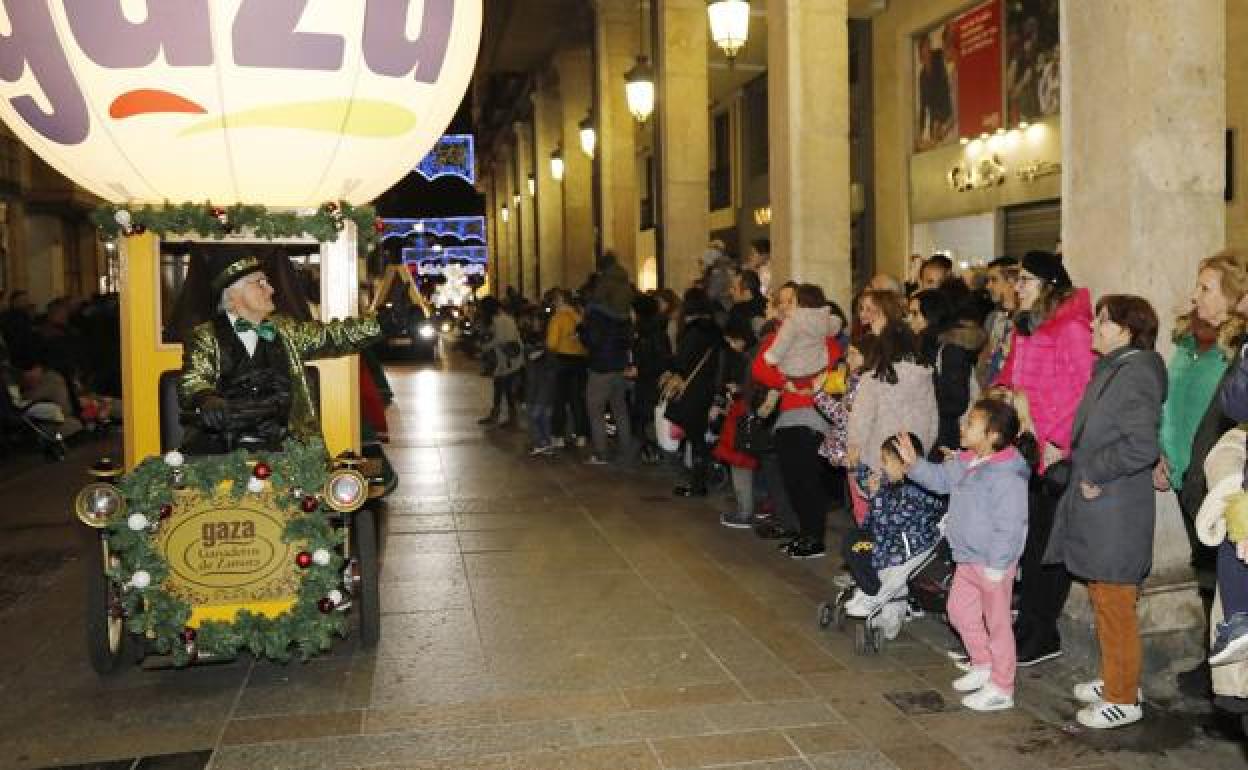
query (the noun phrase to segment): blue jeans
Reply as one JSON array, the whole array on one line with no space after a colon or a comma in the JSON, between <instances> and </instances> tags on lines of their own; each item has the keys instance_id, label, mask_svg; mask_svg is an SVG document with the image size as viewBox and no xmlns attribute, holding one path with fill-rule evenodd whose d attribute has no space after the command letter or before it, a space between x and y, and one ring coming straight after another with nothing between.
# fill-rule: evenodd
<instances>
[{"instance_id":1,"label":"blue jeans","mask_svg":"<svg viewBox=\"0 0 1248 770\"><path fill-rule=\"evenodd\" d=\"M1219 547L1217 555L1217 582L1223 607L1223 617L1227 618L1236 613L1248 613L1248 566L1237 557L1236 545L1225 538Z\"/></svg>"},{"instance_id":2,"label":"blue jeans","mask_svg":"<svg viewBox=\"0 0 1248 770\"><path fill-rule=\"evenodd\" d=\"M547 446L551 444L552 424L554 409L552 403L528 403L527 408L530 421L532 439L535 446Z\"/></svg>"}]
</instances>

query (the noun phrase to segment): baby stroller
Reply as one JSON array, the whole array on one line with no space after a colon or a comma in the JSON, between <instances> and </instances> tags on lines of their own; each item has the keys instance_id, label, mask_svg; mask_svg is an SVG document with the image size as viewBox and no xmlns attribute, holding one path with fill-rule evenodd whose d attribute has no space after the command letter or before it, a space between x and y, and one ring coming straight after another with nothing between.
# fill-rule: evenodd
<instances>
[{"instance_id":1,"label":"baby stroller","mask_svg":"<svg viewBox=\"0 0 1248 770\"><path fill-rule=\"evenodd\" d=\"M932 547L918 554L904 565L901 579L883 582L874 594L874 605L866 617L855 623L855 652L861 655L872 655L881 652L888 636L886 612L902 620L913 611L944 613L955 567L948 543L943 538ZM859 586L857 580L851 578L841 589L832 601L821 603L816 618L820 627L825 629L832 625L843 631L851 618L846 612L846 606Z\"/></svg>"},{"instance_id":2,"label":"baby stroller","mask_svg":"<svg viewBox=\"0 0 1248 770\"><path fill-rule=\"evenodd\" d=\"M19 406L14 399L7 370L0 365L0 435L5 437L3 449L7 450L27 443L32 444L51 462L63 460L67 453L66 443L60 431L58 422L42 418L54 411L59 413L59 408L49 402L34 402Z\"/></svg>"}]
</instances>

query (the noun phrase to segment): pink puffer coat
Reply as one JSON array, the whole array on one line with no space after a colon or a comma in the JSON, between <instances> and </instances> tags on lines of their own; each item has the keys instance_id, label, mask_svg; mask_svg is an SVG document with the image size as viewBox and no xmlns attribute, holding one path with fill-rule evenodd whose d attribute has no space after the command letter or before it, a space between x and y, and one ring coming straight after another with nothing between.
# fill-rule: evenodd
<instances>
[{"instance_id":1,"label":"pink puffer coat","mask_svg":"<svg viewBox=\"0 0 1248 770\"><path fill-rule=\"evenodd\" d=\"M1074 417L1095 362L1091 326L1093 316L1089 291L1080 289L1054 311L1053 315L1028 337L1014 330L1009 354L994 384L1007 386L1023 392L1027 398L1034 423L1037 445L1043 448L1049 441L1061 449L1064 455L1069 455Z\"/></svg>"}]
</instances>

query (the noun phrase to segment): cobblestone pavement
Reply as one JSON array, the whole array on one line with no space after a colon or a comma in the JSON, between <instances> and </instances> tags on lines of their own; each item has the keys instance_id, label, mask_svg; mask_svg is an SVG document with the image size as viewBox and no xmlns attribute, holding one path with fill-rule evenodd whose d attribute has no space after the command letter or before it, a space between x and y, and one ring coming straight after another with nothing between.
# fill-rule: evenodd
<instances>
[{"instance_id":1,"label":"cobblestone pavement","mask_svg":"<svg viewBox=\"0 0 1248 770\"><path fill-rule=\"evenodd\" d=\"M858 770L1232 768L1248 765L1242 745L1221 735L1196 703L1150 698L1146 722L1114 733L1093 735L1071 726L1075 705L1066 694L1078 674L1052 663L1021 674L1018 709L984 716L962 710L949 685L956 673L942 654L950 636L934 618L915 621L877 656L855 655L852 634L815 626L815 607L829 596L834 559L798 563L780 558L770 544L718 525L716 502L671 500L667 473L584 466L572 450L557 458L527 458L520 429L479 429L489 383L466 371L406 368L393 372L399 407L389 453L403 480L383 516L383 641L369 654L348 639L314 662L284 666L248 660L182 670L130 670L103 680L88 667L83 647L81 535L66 505L96 447L79 449L65 464L35 468L1 483L0 614L8 645L0 669L0 767L66 766L187 768L384 767L522 770L721 767L757 770Z\"/></svg>"}]
</instances>

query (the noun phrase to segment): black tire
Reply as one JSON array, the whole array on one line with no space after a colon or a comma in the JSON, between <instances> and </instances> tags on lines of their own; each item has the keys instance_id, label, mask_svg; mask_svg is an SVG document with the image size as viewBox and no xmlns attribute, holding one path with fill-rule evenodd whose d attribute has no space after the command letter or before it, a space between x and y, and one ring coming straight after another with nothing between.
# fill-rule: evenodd
<instances>
[{"instance_id":1,"label":"black tire","mask_svg":"<svg viewBox=\"0 0 1248 770\"><path fill-rule=\"evenodd\" d=\"M372 650L378 644L380 637L380 607L378 541L376 521L376 512L372 507L366 506L352 514L352 531L351 544L358 574L358 582L354 589L353 606L358 613L361 647Z\"/></svg>"},{"instance_id":2,"label":"black tire","mask_svg":"<svg viewBox=\"0 0 1248 770\"><path fill-rule=\"evenodd\" d=\"M93 531L87 542L84 562L86 595L85 610L85 639L88 656L92 667L99 675L111 675L116 673L123 661L134 659L132 655L127 654L134 642L126 631L124 617L114 617L116 604L119 600L121 588L106 576L102 542Z\"/></svg>"},{"instance_id":3,"label":"black tire","mask_svg":"<svg viewBox=\"0 0 1248 770\"><path fill-rule=\"evenodd\" d=\"M872 626L869 630L869 637L871 654L878 654L882 652L885 640L884 633L882 628Z\"/></svg>"},{"instance_id":4,"label":"black tire","mask_svg":"<svg viewBox=\"0 0 1248 770\"><path fill-rule=\"evenodd\" d=\"M835 603L824 602L819 605L817 615L817 623L821 629L827 629L834 621L836 613L836 607Z\"/></svg>"}]
</instances>

